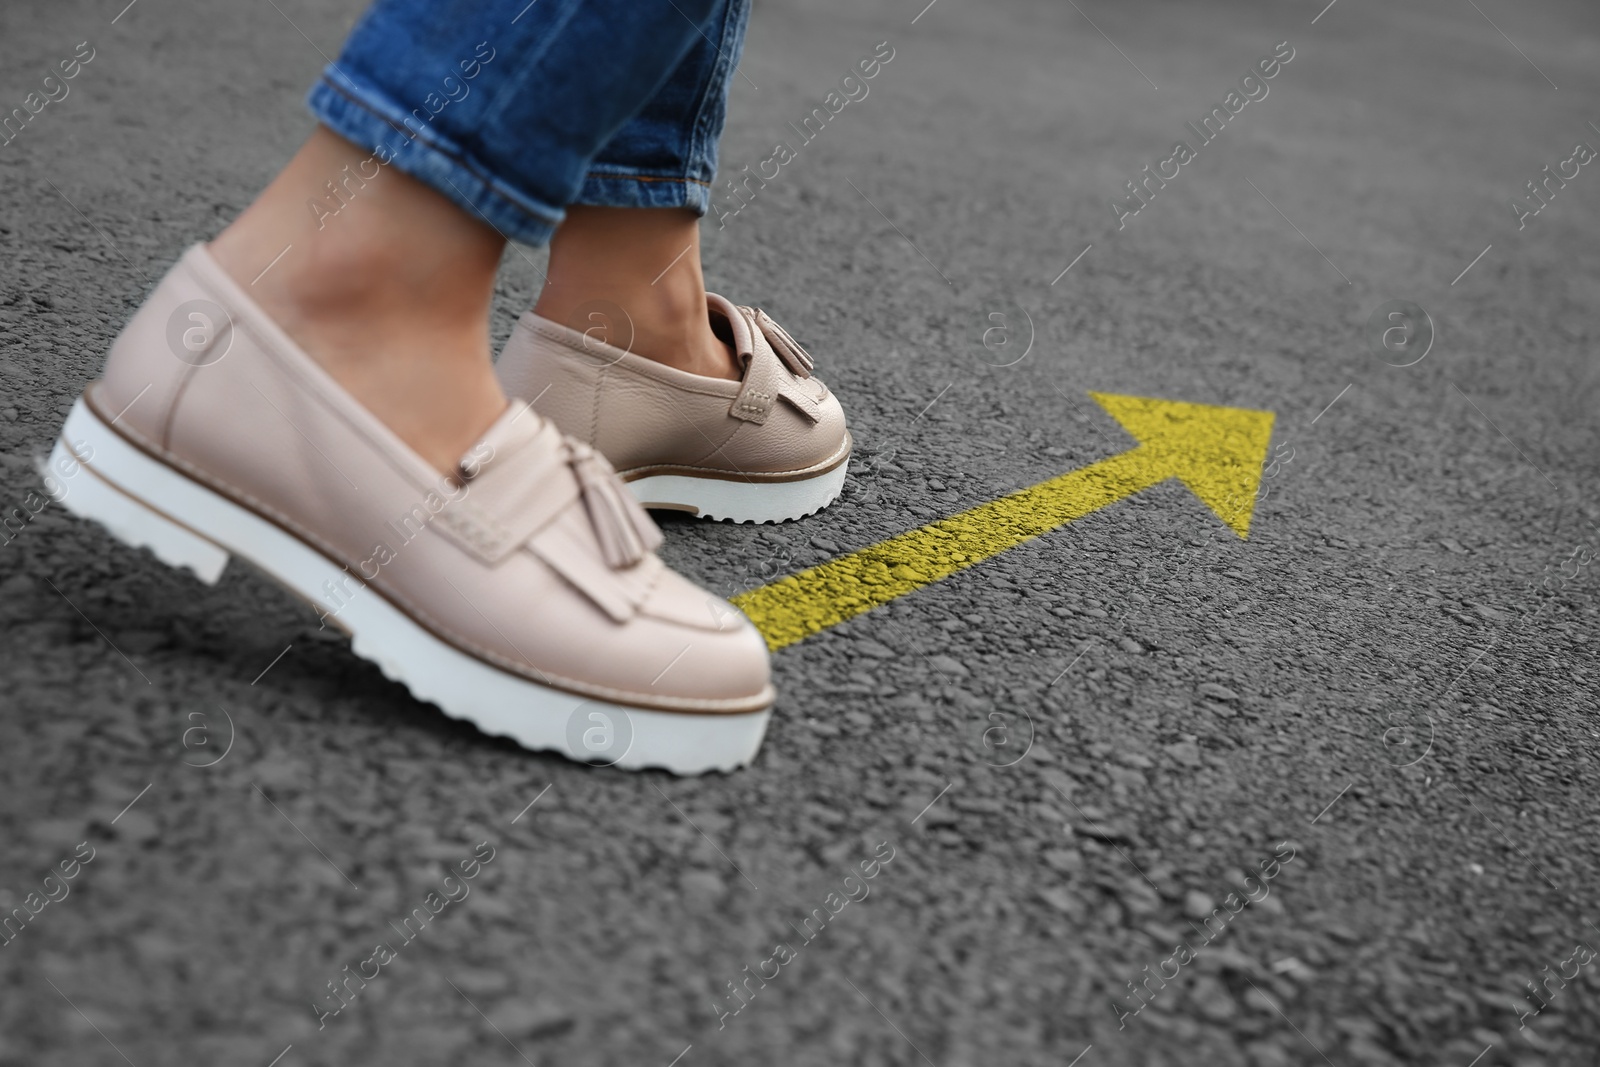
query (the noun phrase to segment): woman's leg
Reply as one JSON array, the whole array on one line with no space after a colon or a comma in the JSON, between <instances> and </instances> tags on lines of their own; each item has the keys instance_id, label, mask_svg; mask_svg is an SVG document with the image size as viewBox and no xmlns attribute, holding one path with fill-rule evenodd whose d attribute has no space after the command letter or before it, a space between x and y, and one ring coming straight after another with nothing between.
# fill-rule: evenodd
<instances>
[{"instance_id":1,"label":"woman's leg","mask_svg":"<svg viewBox=\"0 0 1600 1067\"><path fill-rule=\"evenodd\" d=\"M488 316L503 240L496 232L411 176L386 167L321 228L306 204L324 193L323 182L372 155L320 127L264 192L210 246L216 260L272 318L345 389L439 471L448 470L504 408L506 402L489 362Z\"/></svg>"},{"instance_id":2,"label":"woman's leg","mask_svg":"<svg viewBox=\"0 0 1600 1067\"><path fill-rule=\"evenodd\" d=\"M47 487L59 502L168 564L215 583L231 556L250 561L316 607L321 623L350 633L354 650L449 714L535 749L553 749L576 759L694 773L743 765L756 754L774 698L764 638L729 605L666 569L654 552L661 534L600 456L498 389L489 360L486 322L494 272L505 238L544 241L579 188L595 151L661 84L696 34L697 0L379 0L311 98L323 125L251 207L210 246L196 245L168 272L114 342L102 375L73 407L51 457Z\"/></svg>"},{"instance_id":3,"label":"woman's leg","mask_svg":"<svg viewBox=\"0 0 1600 1067\"><path fill-rule=\"evenodd\" d=\"M631 208L573 204L551 242L548 277L534 311L543 318L581 328L586 308L602 302L624 309L629 321L627 346L631 351L696 375L737 380L742 372L731 350L711 329L700 259L699 216L689 208Z\"/></svg>"},{"instance_id":4,"label":"woman's leg","mask_svg":"<svg viewBox=\"0 0 1600 1067\"><path fill-rule=\"evenodd\" d=\"M509 392L530 398L563 429L602 450L646 505L741 522L784 521L808 515L838 498L852 446L841 404L811 372L812 358L766 314L706 293L699 260L698 217L708 210L727 93L742 46L749 0L720 0L701 36L659 91L600 151L552 244L549 276L535 309L521 319L496 368Z\"/></svg>"},{"instance_id":5,"label":"woman's leg","mask_svg":"<svg viewBox=\"0 0 1600 1067\"><path fill-rule=\"evenodd\" d=\"M698 222L708 209L730 84L741 55L749 16L750 0L720 0L666 84L600 149L566 218L551 244L549 276L534 311L543 318L585 329L575 318L588 305L603 301L623 308L631 321L632 352L702 376L738 379L743 371L728 346L713 334L707 314Z\"/></svg>"},{"instance_id":6,"label":"woman's leg","mask_svg":"<svg viewBox=\"0 0 1600 1067\"><path fill-rule=\"evenodd\" d=\"M659 89L692 43L702 40L689 17L706 15L711 0L587 5L557 0L455 4L424 0L378 0L310 95L313 110L324 124L260 196L211 246L217 260L293 338L357 399L435 466L447 470L505 405L493 373L487 331L495 271L507 236L536 244L546 241L582 185L595 152Z\"/></svg>"}]
</instances>

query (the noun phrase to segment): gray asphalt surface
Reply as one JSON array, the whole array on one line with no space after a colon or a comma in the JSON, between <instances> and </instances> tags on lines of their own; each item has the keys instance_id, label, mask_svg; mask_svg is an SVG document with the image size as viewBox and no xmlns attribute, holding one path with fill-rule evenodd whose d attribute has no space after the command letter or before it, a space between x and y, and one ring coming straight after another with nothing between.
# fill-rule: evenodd
<instances>
[{"instance_id":1,"label":"gray asphalt surface","mask_svg":"<svg viewBox=\"0 0 1600 1067\"><path fill-rule=\"evenodd\" d=\"M1239 540L1178 483L1162 485L777 655L780 709L758 762L742 773L689 780L589 769L490 740L409 699L269 581L238 565L210 589L50 507L8 530L1 552L0 910L59 884L69 889L0 948L0 1064L215 1064L1052 1064L1583 1064L1596 1057L1597 907L1596 415L1600 173L1584 165L1521 230L1508 201L1584 143L1600 146L1600 14L1582 2L1006 3L831 1L757 10L723 145L724 173L756 166L857 60L888 40L894 60L746 209L706 235L710 287L767 308L812 350L851 414L860 450L842 502L803 524L750 529L665 518L668 562L723 594L741 590L1131 447L1091 389L1275 411L1274 454L1249 540ZM10 110L86 38L96 51L70 89L0 151L0 424L7 509L37 487L30 465L154 278L243 207L311 129L298 98L358 13L359 4L110 2L0 7L0 110ZM1268 88L1119 230L1112 201L1280 41L1295 51ZM1374 347L1369 318L1391 300L1421 306L1436 334L1424 358ZM394 926L483 842L493 857L413 942ZM397 957L320 1028L315 1001L382 941ZM509 251L495 337L532 301L539 253ZM1267 864L1264 899L1226 901ZM779 968L745 1003L729 985ZM843 879L892 849L869 882ZM77 853L74 879L43 881Z\"/></svg>"}]
</instances>

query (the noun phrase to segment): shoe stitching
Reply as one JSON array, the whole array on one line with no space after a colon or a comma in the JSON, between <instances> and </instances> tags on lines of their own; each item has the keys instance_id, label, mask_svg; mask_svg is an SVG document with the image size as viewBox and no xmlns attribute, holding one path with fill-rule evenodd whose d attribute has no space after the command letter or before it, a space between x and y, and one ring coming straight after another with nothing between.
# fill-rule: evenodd
<instances>
[{"instance_id":1,"label":"shoe stitching","mask_svg":"<svg viewBox=\"0 0 1600 1067\"><path fill-rule=\"evenodd\" d=\"M735 410L752 415L761 415L770 412L772 406L773 394L753 389L747 391L744 396L736 399Z\"/></svg>"},{"instance_id":2,"label":"shoe stitching","mask_svg":"<svg viewBox=\"0 0 1600 1067\"><path fill-rule=\"evenodd\" d=\"M703 160L706 155L713 154L717 132L712 129L713 87L724 85L732 80L732 71L736 65L736 54L742 50L742 29L740 19L748 20L748 5L731 4L725 5L717 42L712 44L719 54L712 72L706 79L695 105L695 117L692 126L691 156ZM714 144L711 153L706 152L708 140Z\"/></svg>"},{"instance_id":3,"label":"shoe stitching","mask_svg":"<svg viewBox=\"0 0 1600 1067\"><path fill-rule=\"evenodd\" d=\"M688 177L636 175L617 173L608 173L597 171L590 171L585 176L585 180L609 180L670 183L679 184L694 184L709 187L713 184L704 180Z\"/></svg>"}]
</instances>

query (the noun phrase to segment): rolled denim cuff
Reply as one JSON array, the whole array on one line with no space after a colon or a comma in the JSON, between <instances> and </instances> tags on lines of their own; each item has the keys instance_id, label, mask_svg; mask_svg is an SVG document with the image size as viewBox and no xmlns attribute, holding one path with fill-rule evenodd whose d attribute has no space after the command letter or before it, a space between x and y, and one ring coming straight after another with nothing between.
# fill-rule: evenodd
<instances>
[{"instance_id":1,"label":"rolled denim cuff","mask_svg":"<svg viewBox=\"0 0 1600 1067\"><path fill-rule=\"evenodd\" d=\"M440 129L418 122L413 113L375 87L355 80L330 64L308 94L307 105L314 117L334 132L362 149L370 149L379 165L391 165L437 190L472 216L483 221L507 238L535 246L545 245L564 216L564 210L507 184L477 163ZM702 191L701 200L708 203L710 198Z\"/></svg>"},{"instance_id":2,"label":"rolled denim cuff","mask_svg":"<svg viewBox=\"0 0 1600 1067\"><path fill-rule=\"evenodd\" d=\"M711 198L709 183L682 176L611 167L591 169L586 176L575 203L598 206L644 208L689 208L702 217L708 212Z\"/></svg>"}]
</instances>

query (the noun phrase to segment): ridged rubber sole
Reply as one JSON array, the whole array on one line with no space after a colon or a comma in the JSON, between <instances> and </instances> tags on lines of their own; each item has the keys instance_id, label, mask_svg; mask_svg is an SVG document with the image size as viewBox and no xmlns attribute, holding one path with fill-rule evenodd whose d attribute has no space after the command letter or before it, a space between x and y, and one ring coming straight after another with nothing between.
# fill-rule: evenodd
<instances>
[{"instance_id":1,"label":"ridged rubber sole","mask_svg":"<svg viewBox=\"0 0 1600 1067\"><path fill-rule=\"evenodd\" d=\"M353 651L450 717L470 722L486 733L509 738L527 749L555 752L579 762L611 765L630 770L658 767L685 776L746 766L759 751L771 710L739 713L677 713L623 706L557 689L497 668L441 640L371 588L346 602L334 621L350 635ZM348 577L344 568L298 538L130 444L80 400L73 407L46 467L55 500L74 514L98 522L126 545L147 548L167 566L188 569L208 585L217 583L231 555L250 562L306 601L317 604L325 583ZM79 459L66 442L82 446L88 462Z\"/></svg>"},{"instance_id":2,"label":"ridged rubber sole","mask_svg":"<svg viewBox=\"0 0 1600 1067\"><path fill-rule=\"evenodd\" d=\"M838 498L843 488L848 469L847 457L835 466L812 477L787 481L755 481L736 478L699 477L685 474L658 474L639 477L627 483L635 498L645 507L689 512L701 518L747 523L779 523L806 517L826 507Z\"/></svg>"}]
</instances>

